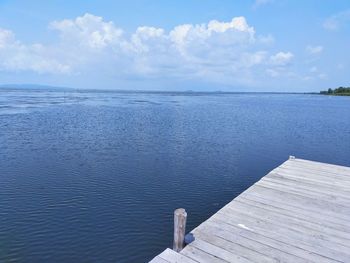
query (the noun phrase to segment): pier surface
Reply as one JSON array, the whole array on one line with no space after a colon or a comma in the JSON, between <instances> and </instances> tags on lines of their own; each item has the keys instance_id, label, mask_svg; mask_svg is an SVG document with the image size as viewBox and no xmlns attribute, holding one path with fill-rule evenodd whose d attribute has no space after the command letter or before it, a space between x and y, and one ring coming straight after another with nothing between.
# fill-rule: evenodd
<instances>
[{"instance_id":1,"label":"pier surface","mask_svg":"<svg viewBox=\"0 0 350 263\"><path fill-rule=\"evenodd\" d=\"M292 158L272 171L192 231L195 240L178 253L168 248L150 262L155 263L183 262L187 263L206 262L210 263L235 262L241 263L256 262L318 262L350 262L350 167L346 167Z\"/></svg>"}]
</instances>

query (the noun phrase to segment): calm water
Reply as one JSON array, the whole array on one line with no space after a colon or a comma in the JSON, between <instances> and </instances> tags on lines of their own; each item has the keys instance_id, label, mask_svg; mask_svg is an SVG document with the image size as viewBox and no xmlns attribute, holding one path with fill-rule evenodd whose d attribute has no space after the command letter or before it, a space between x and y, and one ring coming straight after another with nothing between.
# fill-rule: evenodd
<instances>
[{"instance_id":1,"label":"calm water","mask_svg":"<svg viewBox=\"0 0 350 263\"><path fill-rule=\"evenodd\" d=\"M350 98L312 95L246 94L212 94L188 95L179 93L152 94L27 91L4 91L0 92L0 262L146 262L172 243L172 213L176 207L185 207L189 213L188 229L192 229L233 198L291 155L303 158L350 166Z\"/></svg>"}]
</instances>

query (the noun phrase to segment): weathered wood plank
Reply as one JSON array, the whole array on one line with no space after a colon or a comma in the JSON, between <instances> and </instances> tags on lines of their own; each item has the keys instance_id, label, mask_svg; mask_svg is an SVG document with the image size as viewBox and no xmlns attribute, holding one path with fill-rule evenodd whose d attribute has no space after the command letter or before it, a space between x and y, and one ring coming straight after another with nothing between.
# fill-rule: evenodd
<instances>
[{"instance_id":1,"label":"weathered wood plank","mask_svg":"<svg viewBox=\"0 0 350 263\"><path fill-rule=\"evenodd\" d=\"M341 172L345 172L348 174L350 174L350 167L343 166L332 164L325 163L313 161L301 159L296 159L292 161L295 163L301 163L306 166L314 166L319 167L323 169L327 169L332 172L336 171L340 173L338 174L341 174Z\"/></svg>"},{"instance_id":2,"label":"weathered wood plank","mask_svg":"<svg viewBox=\"0 0 350 263\"><path fill-rule=\"evenodd\" d=\"M213 242L213 237L206 240L205 241L202 237L198 237L192 244L191 242L191 246L195 247L203 251L205 251L211 255L217 258L219 258L228 262L235 263L248 263L253 262L246 258L243 258L247 255L241 252L243 251L241 251L229 249L233 247L230 247L227 242L224 246L221 246L217 244L212 244L216 242L214 240ZM260 262L266 262L262 257ZM237 256L237 253L241 255L242 256ZM206 241L209 239L210 241L211 242Z\"/></svg>"},{"instance_id":3,"label":"weathered wood plank","mask_svg":"<svg viewBox=\"0 0 350 263\"><path fill-rule=\"evenodd\" d=\"M340 183L339 183L335 180L330 181L328 180L325 181L318 178L311 178L304 175L300 176L300 175L287 172L282 173L276 170L275 170L268 175L265 177L271 177L271 175L282 176L282 177L297 181L301 184L305 182L312 184L316 186L321 185L335 189L337 189L347 194L349 194L350 190L350 188L347 187Z\"/></svg>"},{"instance_id":4,"label":"weathered wood plank","mask_svg":"<svg viewBox=\"0 0 350 263\"><path fill-rule=\"evenodd\" d=\"M262 180L257 184L259 185L267 188L274 189L284 192L294 194L296 194L319 200L322 200L330 203L339 204L347 206L350 206L350 199L326 192L322 192L313 190L306 188L306 189L295 184L286 184L283 182L269 181L268 178L263 180Z\"/></svg>"},{"instance_id":5,"label":"weathered wood plank","mask_svg":"<svg viewBox=\"0 0 350 263\"><path fill-rule=\"evenodd\" d=\"M273 200L263 197L265 196L253 195L241 195L235 199L245 202L253 202L257 203L261 206L263 206L265 210L272 209L279 211L280 213L284 213L295 217L304 218L308 220L312 220L317 221L328 226L328 227L337 229L341 231L345 231L348 232L349 228L347 219L340 219L334 216L330 216L326 212L320 211L307 210L302 207L298 207L291 205L287 203L279 202L277 200ZM320 216L322 216L322 220L320 220Z\"/></svg>"},{"instance_id":6,"label":"weathered wood plank","mask_svg":"<svg viewBox=\"0 0 350 263\"><path fill-rule=\"evenodd\" d=\"M349 251L346 253L350 255L350 251L347 245L346 245L338 239L334 237L330 237L321 233L313 231L306 229L302 229L295 225L290 226L290 225L271 220L259 218L242 212L235 211L235 213L227 213L220 211L212 218L215 219L219 219L223 220L229 217L231 223L244 226L250 229L260 229L266 231L278 232L279 234L283 234L291 239L301 241L299 242L305 241L305 243L311 243L320 247L330 247L334 250L339 251Z\"/></svg>"},{"instance_id":7,"label":"weathered wood plank","mask_svg":"<svg viewBox=\"0 0 350 263\"><path fill-rule=\"evenodd\" d=\"M297 176L300 176L308 178L314 179L325 182L331 182L340 183L344 184L344 187L350 187L350 182L349 178L345 177L341 177L325 172L321 172L302 169L299 169L295 167L281 166L272 171L283 174L285 173L290 174Z\"/></svg>"},{"instance_id":8,"label":"weathered wood plank","mask_svg":"<svg viewBox=\"0 0 350 263\"><path fill-rule=\"evenodd\" d=\"M190 258L198 262L205 263L225 263L229 262L225 260L217 257L192 245L188 245L188 246L184 248L181 252L181 254L185 255Z\"/></svg>"},{"instance_id":9,"label":"weathered wood plank","mask_svg":"<svg viewBox=\"0 0 350 263\"><path fill-rule=\"evenodd\" d=\"M321 263L332 262L330 259L300 248L292 244L288 244L260 234L241 227L232 225L225 223L219 223L214 220L210 220L194 231L197 236L203 239L202 232L206 233L210 232L217 236L218 236L246 247L259 252L274 259L280 260L282 262L316 262Z\"/></svg>"},{"instance_id":10,"label":"weathered wood plank","mask_svg":"<svg viewBox=\"0 0 350 263\"><path fill-rule=\"evenodd\" d=\"M336 234L333 229L329 229L325 227L321 226L317 226L305 223L305 221L298 220L278 214L274 213L270 213L267 211L260 211L256 207L248 206L242 203L236 201L233 203L231 203L232 206L226 208L226 214L230 214L234 213L244 218L250 218L262 221L268 223L287 229L293 230L293 232L307 233L315 237L320 236L324 240L341 244L350 248L350 239L349 235L345 235L339 231ZM319 234L322 233L322 235Z\"/></svg>"},{"instance_id":11,"label":"weathered wood plank","mask_svg":"<svg viewBox=\"0 0 350 263\"><path fill-rule=\"evenodd\" d=\"M170 262L160 257L160 255L156 256L158 257L153 258L150 262L151 263L168 263Z\"/></svg>"},{"instance_id":12,"label":"weathered wood plank","mask_svg":"<svg viewBox=\"0 0 350 263\"><path fill-rule=\"evenodd\" d=\"M272 205L274 203L282 202L290 205L290 207L294 207L311 210L317 213L323 214L331 217L333 216L340 219L347 221L349 217L350 207L343 206L339 204L335 204L328 202L322 201L296 194L287 193L280 191L273 190L256 184L253 189L249 189L241 195L248 196L252 195L262 197L271 200Z\"/></svg>"},{"instance_id":13,"label":"weathered wood plank","mask_svg":"<svg viewBox=\"0 0 350 263\"><path fill-rule=\"evenodd\" d=\"M277 168L278 169L287 169L291 171L306 171L309 173L316 175L324 176L328 176L331 178L335 178L338 180L343 181L349 181L350 174L342 172L341 173L331 169L326 169L319 167L315 166L296 163L287 162Z\"/></svg>"},{"instance_id":14,"label":"weathered wood plank","mask_svg":"<svg viewBox=\"0 0 350 263\"><path fill-rule=\"evenodd\" d=\"M203 228L196 230L195 235L199 240L203 240L216 246L222 247L236 255L239 255L245 258L244 261L250 260L253 262L259 262L263 263L274 262L279 262L281 261L276 257L277 253L281 258L287 259L293 258L293 262L305 262L305 260L300 260L300 258L294 257L287 254L283 255L284 253L280 251L265 245L258 242L255 242L228 231L222 232L220 227L215 227L218 226L214 221L208 221ZM268 253L274 250L277 252L275 253ZM235 262L241 262L236 259L235 258Z\"/></svg>"},{"instance_id":15,"label":"weathered wood plank","mask_svg":"<svg viewBox=\"0 0 350 263\"><path fill-rule=\"evenodd\" d=\"M249 219L242 222L242 217L237 216L237 217L231 216L233 215L228 216L219 212L215 216L215 218L209 219L221 223L225 223L230 224L236 226L241 226L253 232L258 233L271 238L291 245L295 245L302 249L318 254L322 256L342 262L348 262L350 259L350 255L348 251L347 253L348 248L341 245L328 242L309 236L308 233L303 234L299 233L295 233L294 231L285 229L281 227L275 226L272 224L268 224L265 222Z\"/></svg>"},{"instance_id":16,"label":"weathered wood plank","mask_svg":"<svg viewBox=\"0 0 350 263\"><path fill-rule=\"evenodd\" d=\"M168 248L159 255L159 257L171 263L196 263L196 261L192 260L193 259L187 257L184 255L174 251Z\"/></svg>"},{"instance_id":17,"label":"weathered wood plank","mask_svg":"<svg viewBox=\"0 0 350 263\"><path fill-rule=\"evenodd\" d=\"M348 199L350 199L350 191L343 190L339 189L339 187L330 186L325 184L317 183L316 182L310 183L309 181L297 179L289 178L286 176L280 174L270 173L269 175L264 177L261 181L269 181L291 186L296 187L299 189L303 189L309 191L328 194L341 197Z\"/></svg>"},{"instance_id":18,"label":"weathered wood plank","mask_svg":"<svg viewBox=\"0 0 350 263\"><path fill-rule=\"evenodd\" d=\"M225 253L231 258L230 261L237 262L255 262L260 261L258 262L264 263L277 262L276 260L264 255L255 250L243 246L243 245L228 241L219 237L215 235L215 232L202 232L198 230L195 234L197 241L193 242L193 246L197 246L200 248L205 249L208 243L212 246L219 247L225 249ZM215 254L224 259L224 258L219 255L224 252L219 251L219 254ZM206 226L210 226L211 222L207 222ZM218 251L212 250L213 254ZM206 228L207 231L212 229L210 228ZM230 254L226 253L227 250ZM205 246L202 245L205 244Z\"/></svg>"},{"instance_id":19,"label":"weathered wood plank","mask_svg":"<svg viewBox=\"0 0 350 263\"><path fill-rule=\"evenodd\" d=\"M235 199L235 203L231 203L232 207L230 206L231 209L239 209L244 212L251 213L257 216L264 218L266 217L281 223L289 223L291 222L300 226L301 227L306 227L314 230L315 231L323 232L328 235L333 235L342 238L346 240L350 243L350 233L346 232L346 227L342 228L337 228L333 226L336 225L332 222L327 224L319 220L319 215L314 217L306 216L299 216L294 212L287 213L288 211L280 209L269 206L262 203L253 202L249 200L243 199Z\"/></svg>"}]
</instances>

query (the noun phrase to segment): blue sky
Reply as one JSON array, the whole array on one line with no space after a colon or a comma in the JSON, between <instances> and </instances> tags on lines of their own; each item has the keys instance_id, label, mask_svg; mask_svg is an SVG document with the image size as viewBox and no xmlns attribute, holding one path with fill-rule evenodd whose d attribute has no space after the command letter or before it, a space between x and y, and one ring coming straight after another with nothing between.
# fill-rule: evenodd
<instances>
[{"instance_id":1,"label":"blue sky","mask_svg":"<svg viewBox=\"0 0 350 263\"><path fill-rule=\"evenodd\" d=\"M346 0L299 1L285 0L220 1L198 0L157 1L153 0L125 1L57 1L36 1L0 0L0 84L15 83L32 83L79 88L108 89L166 90L217 90L240 91L317 91L342 85L349 86L350 48L350 2Z\"/></svg>"}]
</instances>

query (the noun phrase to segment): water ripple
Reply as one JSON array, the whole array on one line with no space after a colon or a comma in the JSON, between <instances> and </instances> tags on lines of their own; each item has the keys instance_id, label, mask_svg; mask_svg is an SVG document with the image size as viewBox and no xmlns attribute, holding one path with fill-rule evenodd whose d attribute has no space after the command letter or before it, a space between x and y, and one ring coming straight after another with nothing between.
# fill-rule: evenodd
<instances>
[{"instance_id":1,"label":"water ripple","mask_svg":"<svg viewBox=\"0 0 350 263\"><path fill-rule=\"evenodd\" d=\"M342 139L350 133L350 118L335 118L350 111L350 104L347 98L328 98L324 96L263 94L228 94L224 95L167 93L133 94L119 93L0 91L0 262L145 262L171 244L172 238L172 217L174 208L185 207L188 211L188 230L196 226L290 155L349 166L350 141ZM340 130L344 136L337 136Z\"/></svg>"}]
</instances>

